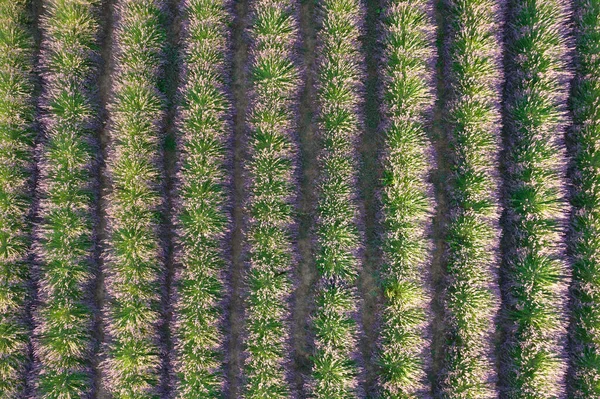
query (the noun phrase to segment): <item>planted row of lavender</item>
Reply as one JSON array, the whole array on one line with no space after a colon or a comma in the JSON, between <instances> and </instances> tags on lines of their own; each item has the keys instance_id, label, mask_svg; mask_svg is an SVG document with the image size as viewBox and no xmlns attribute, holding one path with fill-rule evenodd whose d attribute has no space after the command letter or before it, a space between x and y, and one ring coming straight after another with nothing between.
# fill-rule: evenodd
<instances>
[{"instance_id":1,"label":"planted row of lavender","mask_svg":"<svg viewBox=\"0 0 600 399\"><path fill-rule=\"evenodd\" d=\"M572 368L569 395L575 399L600 397L600 194L598 190L600 186L600 118L598 104L600 97L600 2L584 1L575 1L575 23L576 75L570 104L573 114L573 127L568 135L572 157L570 174L574 189L571 199L572 203L570 250L573 262L571 349Z\"/></svg>"},{"instance_id":2,"label":"planted row of lavender","mask_svg":"<svg viewBox=\"0 0 600 399\"><path fill-rule=\"evenodd\" d=\"M385 303L381 315L382 323L379 346L380 386L381 396L387 398L426 398L431 396L427 375L431 362L429 325L432 315L430 311L430 253L433 248L430 237L433 203L433 190L428 181L436 161L428 132L434 103L433 87L435 47L435 30L433 22L433 2L428 0L407 1L392 0L386 3L381 25L383 54L381 92L383 113L382 130L384 138L384 151L381 159L383 174L381 197L382 211L381 223L383 234L382 244L383 260L380 273Z\"/></svg>"},{"instance_id":3,"label":"planted row of lavender","mask_svg":"<svg viewBox=\"0 0 600 399\"><path fill-rule=\"evenodd\" d=\"M506 134L503 178L505 187L504 198L504 293L505 339L503 348L501 390L502 394L516 398L547 397L563 397L565 393L565 375L567 367L566 340L568 289L570 270L565 256L566 192L564 139L566 123L566 103L569 81L567 27L569 15L569 4L561 1L524 0L509 3L507 12L506 79L504 106L504 117Z\"/></svg>"},{"instance_id":4,"label":"planted row of lavender","mask_svg":"<svg viewBox=\"0 0 600 399\"><path fill-rule=\"evenodd\" d=\"M245 277L247 296L245 301L244 380L243 397L248 398L286 398L291 396L287 372L290 359L289 333L290 299L293 289L294 256L292 231L297 190L295 182L297 147L294 133L297 102L300 81L298 68L295 63L298 36L294 2L287 0L258 0L251 3L249 34L250 44L249 78L251 85L249 113L247 119L248 132L245 143L248 153L245 163L247 231L245 237L248 255L248 264Z\"/></svg>"},{"instance_id":5,"label":"planted row of lavender","mask_svg":"<svg viewBox=\"0 0 600 399\"><path fill-rule=\"evenodd\" d=\"M501 58L501 17L500 2L493 0L460 0L444 2L444 12L447 18L441 55L443 62L444 82L447 92L443 101L444 113L443 128L447 143L445 153L439 155L448 159L449 175L444 183L448 209L440 210L448 215L445 234L444 323L444 349L439 381L441 391L446 398L496 398L497 373L494 356L494 339L496 317L500 304L497 273L499 264L499 182L497 169L500 146L500 107L502 75Z\"/></svg>"},{"instance_id":6,"label":"planted row of lavender","mask_svg":"<svg viewBox=\"0 0 600 399\"><path fill-rule=\"evenodd\" d=\"M362 244L358 224L357 176L358 172L357 143L362 132L361 109L361 97L365 75L362 66L364 59L360 51L359 35L363 20L363 9L359 0L322 0L317 4L318 12L316 76L316 121L320 147L318 159L320 170L317 185L318 199L315 224L316 230L316 263L319 279L315 296L316 308L311 320L315 338L312 373L308 387L312 398L347 398L360 396L358 353L358 311L357 279L361 266L361 252Z\"/></svg>"},{"instance_id":7,"label":"planted row of lavender","mask_svg":"<svg viewBox=\"0 0 600 399\"><path fill-rule=\"evenodd\" d=\"M231 114L229 102L225 94L226 66L225 56L228 44L227 24L231 21L224 0L187 0L182 3L181 11L183 23L182 40L184 44L178 126L178 185L173 195L177 200L176 224L177 232L176 272L173 285L174 321L172 328L175 351L173 358L175 376L174 397L183 399L200 398L220 398L226 381L223 376L224 344L223 318L224 314L225 278L229 265L224 250L230 223L227 209L228 157L227 145L231 137L228 118Z\"/></svg>"},{"instance_id":8,"label":"planted row of lavender","mask_svg":"<svg viewBox=\"0 0 600 399\"><path fill-rule=\"evenodd\" d=\"M98 124L98 105L95 98L98 63L99 2L95 0L50 0L45 3L45 12L40 22L43 36L41 58L43 91L41 97L41 124L42 132L38 162L39 174L36 194L39 198L38 223L35 229L35 280L37 284L37 295L34 311L33 349L35 358L33 383L37 397L74 399L87 397L92 393L93 320L96 309L93 305L93 284L96 272L94 260L94 233L97 174L95 129Z\"/></svg>"},{"instance_id":9,"label":"planted row of lavender","mask_svg":"<svg viewBox=\"0 0 600 399\"><path fill-rule=\"evenodd\" d=\"M433 106L434 48L433 2L417 0L386 2L381 21L381 84L383 149L381 281L384 294L378 355L379 389L381 397L430 397L432 390L447 398L565 397L568 350L572 350L569 395L580 399L600 394L598 350L598 155L597 101L600 96L597 24L600 6L582 0L576 4L577 75L572 96L574 127L570 134L573 191L569 256L566 252L567 215L564 140L568 84L568 6L557 1L521 0L507 5L505 116L501 122L502 45L501 2L489 0L449 1L443 4L445 27L441 46L443 130L448 145L439 156L448 159L446 219L443 287L429 288L430 236L433 204L429 175L435 166L429 132ZM164 63L166 3L156 0L121 0L116 3L107 164L107 249L102 256L107 294L102 377L113 398L159 398L163 368L173 365L172 391L176 398L222 397L226 388L223 321L230 264L225 250L230 229L228 184L231 104L225 93L230 18L225 0L183 0L181 9L183 70L178 112L178 169L175 199L175 273L173 285L173 355L164 354L161 336L167 310L160 307L164 293L165 261L159 234L164 202L162 152L166 103L160 90ZM84 398L93 393L94 334L95 228L98 111L97 92L99 0L46 0L42 20L42 81L37 223L34 229L36 299L33 308L33 388L37 397ZM243 397L287 398L295 395L289 385L289 298L293 294L295 177L298 157L295 135L297 99L302 82L296 61L298 38L295 3L279 0L259 0L251 6L250 106L245 166L248 264L246 278ZM361 134L362 58L360 42L362 5L354 0L322 0L319 5L315 111L320 145L315 257L319 273L312 324L315 350L307 390L312 397L337 398L363 397L358 346L360 304L355 290L361 262L358 210L356 140ZM28 312L31 193L33 153L32 35L26 2L0 0L0 240L0 396L21 397L29 366ZM440 374L431 377L431 290L442 290L444 329ZM566 341L569 270L573 265L571 345ZM505 127L502 169L499 161L502 121ZM500 299L498 267L504 294Z\"/></svg>"},{"instance_id":10,"label":"planted row of lavender","mask_svg":"<svg viewBox=\"0 0 600 399\"><path fill-rule=\"evenodd\" d=\"M103 258L103 269L107 294L105 310L105 358L102 364L106 387L114 399L159 398L160 374L165 355L161 346L159 329L165 317L160 305L165 273L164 255L159 237L160 212L164 199L162 188L162 124L165 112L165 102L159 87L165 56L166 33L163 23L166 10L164 2L157 0L119 0L115 6L115 24L112 53L114 66L111 98L108 104L109 147L106 162L110 186L107 198L107 240Z\"/></svg>"},{"instance_id":11,"label":"planted row of lavender","mask_svg":"<svg viewBox=\"0 0 600 399\"><path fill-rule=\"evenodd\" d=\"M0 257L0 397L8 399L18 398L22 394L25 383L25 372L29 362L28 346L30 341L26 307L30 298L30 284L29 255L31 227L30 215L32 202L33 145L35 132L33 128L34 114L33 81L32 76L34 47L31 20L26 1L16 1L2 0L0 4L0 240L1 244Z\"/></svg>"}]
</instances>

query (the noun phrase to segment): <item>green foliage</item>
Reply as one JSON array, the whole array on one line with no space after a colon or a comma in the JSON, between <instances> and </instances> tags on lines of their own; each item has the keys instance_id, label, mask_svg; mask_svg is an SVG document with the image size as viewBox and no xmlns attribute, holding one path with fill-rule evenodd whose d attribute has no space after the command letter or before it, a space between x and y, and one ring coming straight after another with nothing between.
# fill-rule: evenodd
<instances>
[{"instance_id":1,"label":"green foliage","mask_svg":"<svg viewBox=\"0 0 600 399\"><path fill-rule=\"evenodd\" d=\"M573 351L572 360L573 369L570 393L571 398L583 399L600 396L600 190L600 161L598 143L600 143L600 117L597 104L600 92L600 3L594 0L590 1L576 1L575 16L576 28L577 72L571 99L571 107L574 119L574 127L570 135L574 149L572 163L574 170L572 177L575 189L572 197L573 213L571 222L572 230L571 253L573 261L573 318L571 330Z\"/></svg>"},{"instance_id":2,"label":"green foliage","mask_svg":"<svg viewBox=\"0 0 600 399\"><path fill-rule=\"evenodd\" d=\"M107 358L103 365L109 391L114 399L157 398L161 364L161 349L159 345L159 325L162 316L160 302L164 264L157 230L160 219L159 208L162 204L160 185L161 179L161 146L160 127L165 107L158 89L166 36L162 21L163 10L157 0L121 0L117 6L117 24L114 37L115 69L113 76L113 97L108 106L110 115L110 151L107 158L107 172L113 185L107 199L108 235L108 248L104 255L105 281L107 292L107 316L106 331L108 339Z\"/></svg>"},{"instance_id":3,"label":"green foliage","mask_svg":"<svg viewBox=\"0 0 600 399\"><path fill-rule=\"evenodd\" d=\"M180 249L176 257L182 269L178 273L176 287L175 323L173 329L176 345L174 358L177 381L175 388L177 398L219 398L222 394L222 348L223 340L220 324L222 317L221 301L224 293L223 274L226 264L223 255L223 237L229 227L228 218L225 208L227 197L224 188L227 171L224 167L229 128L225 120L229 110L223 89L228 17L223 0L187 0L184 5L185 27L184 74L186 82L182 90L182 102L180 106L180 133L178 149L181 166L177 193L179 197L178 222Z\"/></svg>"},{"instance_id":4,"label":"green foliage","mask_svg":"<svg viewBox=\"0 0 600 399\"><path fill-rule=\"evenodd\" d=\"M291 131L294 126L294 109L299 83L298 71L293 62L294 53L297 37L296 23L291 1L283 0L257 0L253 6L251 27L249 32L252 43L250 74L252 79L253 98L249 117L250 133L248 139L249 157L246 168L249 194L247 207L249 215L247 239L249 246L249 269L246 276L249 292L246 304L246 316L247 336L245 341L247 358L244 369L247 379L244 398L287 398L290 394L287 384L285 363L289 360L288 335L289 299L292 289L290 274L293 269L291 228L293 207L296 191L293 176L295 167L293 161L297 154Z\"/></svg>"},{"instance_id":5,"label":"green foliage","mask_svg":"<svg viewBox=\"0 0 600 399\"><path fill-rule=\"evenodd\" d=\"M499 110L501 70L499 33L501 29L499 3L493 0L462 0L447 3L444 11L448 17L448 29L446 43L448 54L445 67L449 74L446 125L451 173L448 194L448 212L450 216L446 233L447 247L447 284L444 300L446 319L446 346L441 385L443 396L447 398L468 398L477 399L497 397L493 345L494 323L499 304L497 273L499 243L497 162L499 150L500 114Z\"/></svg>"},{"instance_id":6,"label":"green foliage","mask_svg":"<svg viewBox=\"0 0 600 399\"><path fill-rule=\"evenodd\" d=\"M95 60L99 25L96 17L98 2L94 0L52 0L45 4L45 13L42 19L43 37L42 65L45 73L42 99L44 139L40 161L40 173L38 187L41 221L37 227L38 283L38 302L34 316L37 323L34 340L34 351L39 371L36 382L38 397L68 399L85 397L91 393L91 357L93 350L92 328L93 310L89 304L91 284L94 278L93 259L94 175L92 171L95 156L93 146L97 110L90 93L98 88L92 83L97 71Z\"/></svg>"},{"instance_id":7,"label":"green foliage","mask_svg":"<svg viewBox=\"0 0 600 399\"><path fill-rule=\"evenodd\" d=\"M362 58L359 51L359 23L362 11L359 0L323 0L319 4L321 22L317 34L318 48L317 77L318 126L322 150L319 155L321 173L318 187L319 197L317 208L316 234L318 247L316 261L320 279L317 289L316 309L313 318L315 337L315 353L310 390L313 398L349 398L357 396L357 380L358 368L354 360L357 354L357 326L353 316L356 311L356 280L360 261L357 253L361 245L357 224L356 184L357 164L355 153L355 145L361 130L361 124L359 119L360 91L363 75L361 68Z\"/></svg>"},{"instance_id":8,"label":"green foliage","mask_svg":"<svg viewBox=\"0 0 600 399\"><path fill-rule=\"evenodd\" d=\"M0 397L8 399L21 397L24 381L24 372L29 360L28 352L29 336L26 321L26 302L29 297L27 286L30 277L29 266L27 262L30 246L30 225L27 218L31 205L30 181L31 177L33 140L34 133L32 127L33 111L31 71L33 64L33 43L31 35L31 25L25 1L1 0L0 5Z\"/></svg>"},{"instance_id":9,"label":"green foliage","mask_svg":"<svg viewBox=\"0 0 600 399\"><path fill-rule=\"evenodd\" d=\"M506 357L507 368L502 386L506 395L515 398L561 397L564 393L564 380L566 364L564 352L565 338L568 271L564 256L562 225L565 221L563 171L565 163L563 148L564 115L568 81L566 31L568 12L565 2L553 1L525 0L512 5L508 14L507 58L508 62L505 106L507 134L506 181L506 273L507 277L506 294L508 319Z\"/></svg>"},{"instance_id":10,"label":"green foliage","mask_svg":"<svg viewBox=\"0 0 600 399\"><path fill-rule=\"evenodd\" d=\"M427 181L433 160L431 145L427 136L424 122L433 105L434 98L431 91L433 58L435 53L433 42L432 3L427 0L392 0L386 5L382 23L384 58L382 67L384 87L383 91L385 152L382 161L384 178L382 194L383 218L383 248L384 262L381 277L386 304L383 310L379 362L381 367L380 380L381 396L385 398L421 398L429 391L425 371L430 359L429 351L430 343L426 332L430 299L427 286L428 275L427 270L431 243L427 237L432 205L431 188Z\"/></svg>"}]
</instances>

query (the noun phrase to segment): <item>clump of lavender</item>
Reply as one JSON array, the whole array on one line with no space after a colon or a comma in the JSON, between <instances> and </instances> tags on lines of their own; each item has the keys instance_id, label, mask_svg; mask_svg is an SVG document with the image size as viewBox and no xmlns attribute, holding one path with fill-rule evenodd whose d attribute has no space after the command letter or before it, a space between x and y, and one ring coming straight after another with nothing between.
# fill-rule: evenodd
<instances>
[{"instance_id":1,"label":"clump of lavender","mask_svg":"<svg viewBox=\"0 0 600 399\"><path fill-rule=\"evenodd\" d=\"M42 116L43 139L40 147L38 193L40 200L35 242L38 290L34 316L36 324L33 343L35 358L35 381L36 395L41 398L83 399L91 394L91 359L93 351L93 308L90 303L91 286L94 279L93 248L93 228L95 195L94 188L96 177L94 171L95 150L94 129L97 122L97 105L91 95L98 89L94 82L97 72L98 2L94 0L50 0L45 3L45 13L41 19L43 34L41 65L43 71Z\"/></svg>"},{"instance_id":2,"label":"clump of lavender","mask_svg":"<svg viewBox=\"0 0 600 399\"><path fill-rule=\"evenodd\" d=\"M226 159L228 152L226 148L230 130L225 118L229 116L229 104L224 92L224 72L228 38L227 27L229 19L224 0L186 0L183 4L183 82L179 112L178 161L180 165L176 195L178 199L176 218L178 248L176 255L177 269L175 279L175 309L172 329L175 342L175 398L221 398L223 385L222 366L223 339L221 321L223 316L222 301L224 294L223 274L227 264L223 254L224 238L229 229L229 218L225 207L228 196L225 191L227 178Z\"/></svg>"},{"instance_id":3,"label":"clump of lavender","mask_svg":"<svg viewBox=\"0 0 600 399\"><path fill-rule=\"evenodd\" d=\"M311 382L309 387L312 397L329 399L356 397L358 393L357 381L358 369L356 362L358 349L357 342L358 326L356 321L357 305L356 281L361 259L359 252L361 241L357 224L358 217L356 183L357 171L356 142L361 132L360 101L364 73L361 67L364 60L360 53L359 34L363 11L359 0L323 0L318 4L321 21L317 33L317 102L318 110L317 119L321 150L319 155L320 177L318 184L319 195L316 225L317 248L316 263L319 276L316 298L316 308L312 320L315 337L315 347Z\"/></svg>"},{"instance_id":4,"label":"clump of lavender","mask_svg":"<svg viewBox=\"0 0 600 399\"><path fill-rule=\"evenodd\" d=\"M506 188L505 199L506 214L505 221L505 289L507 322L502 390L504 395L513 398L562 397L564 393L566 362L564 350L567 318L565 314L569 270L564 259L563 227L565 223L564 178L565 161L563 143L565 109L569 77L568 66L567 25L569 12L567 3L555 0L526 0L509 4L507 27L507 55L505 111L506 138L505 181Z\"/></svg>"},{"instance_id":5,"label":"clump of lavender","mask_svg":"<svg viewBox=\"0 0 600 399\"><path fill-rule=\"evenodd\" d=\"M115 7L114 65L112 97L108 105L109 115L110 141L107 159L107 171L111 185L107 201L107 225L108 231L107 248L103 256L107 295L106 316L107 353L103 366L107 388L114 399L158 398L162 350L159 345L159 326L162 314L160 304L164 274L164 262L159 238L160 208L163 203L161 191L161 124L165 108L163 98L158 89L163 62L166 32L162 22L165 11L160 0L120 0Z\"/></svg>"},{"instance_id":6,"label":"clump of lavender","mask_svg":"<svg viewBox=\"0 0 600 399\"><path fill-rule=\"evenodd\" d=\"M30 278L28 259L31 227L28 218L31 207L31 179L34 132L32 126L34 114L34 105L32 95L33 87L31 73L33 66L33 43L31 31L31 23L27 9L27 2L23 0L15 1L0 1L0 240L1 244L0 249L0 397L8 399L19 398L22 394L24 383L25 369L29 361L28 351L29 333L26 321L26 307L29 296L28 285Z\"/></svg>"},{"instance_id":7,"label":"clump of lavender","mask_svg":"<svg viewBox=\"0 0 600 399\"><path fill-rule=\"evenodd\" d=\"M446 268L444 300L446 340L440 382L442 395L447 398L497 398L493 341L494 325L500 301L498 285L499 220L497 164L500 138L501 56L500 32L502 27L499 2L495 0L460 0L444 2L443 14L448 18L446 35L443 47L445 82L448 92L445 104L445 122L450 172L447 189L448 209L443 211L449 214L446 236Z\"/></svg>"},{"instance_id":8,"label":"clump of lavender","mask_svg":"<svg viewBox=\"0 0 600 399\"><path fill-rule=\"evenodd\" d=\"M247 236L249 251L249 268L246 275L248 294L246 302L246 318L247 334L245 338L246 358L244 369L246 379L244 398L285 398L290 396L286 373L286 364L290 358L287 340L289 335L289 299L292 291L291 274L293 270L293 258L291 230L293 222L293 212L297 191L294 179L297 150L293 134L297 93L300 82L298 69L294 63L295 51L298 36L293 3L287 0L257 0L253 5L249 35L251 42L251 63L249 68L253 93L248 122L249 128L248 143L249 158L246 164L248 187L248 201L247 205L249 216Z\"/></svg>"},{"instance_id":9,"label":"clump of lavender","mask_svg":"<svg viewBox=\"0 0 600 399\"><path fill-rule=\"evenodd\" d=\"M425 122L430 116L434 101L432 90L435 28L432 19L432 2L428 0L405 1L391 0L386 4L381 24L383 55L381 67L383 80L382 94L384 117L382 127L385 140L382 162L384 176L381 197L383 209L383 265L381 276L383 291L386 302L382 314L382 327L379 347L380 381L380 395L385 398L423 398L430 394L425 372L430 362L430 341L427 330L430 300L427 269L432 242L427 236L430 227L433 199L428 177L433 163L433 150L427 134Z\"/></svg>"},{"instance_id":10,"label":"clump of lavender","mask_svg":"<svg viewBox=\"0 0 600 399\"><path fill-rule=\"evenodd\" d=\"M571 328L572 350L572 368L571 397L579 399L600 397L600 191L600 158L598 144L600 140L600 117L597 104L600 94L600 2L581 0L575 2L575 12L577 67L570 105L573 113L574 126L570 133L573 148L572 179L575 190L572 196L573 213L571 219L572 237L570 241L573 264L573 275L572 294L574 299L572 311L573 315Z\"/></svg>"}]
</instances>

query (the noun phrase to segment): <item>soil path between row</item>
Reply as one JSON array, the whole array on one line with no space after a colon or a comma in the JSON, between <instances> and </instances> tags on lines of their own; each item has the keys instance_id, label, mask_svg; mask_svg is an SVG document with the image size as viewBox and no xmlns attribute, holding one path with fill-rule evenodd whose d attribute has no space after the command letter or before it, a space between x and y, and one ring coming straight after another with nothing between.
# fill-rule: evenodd
<instances>
[{"instance_id":1,"label":"soil path between row","mask_svg":"<svg viewBox=\"0 0 600 399\"><path fill-rule=\"evenodd\" d=\"M243 165L246 153L244 146L246 131L246 114L248 106L248 83L246 65L248 58L248 45L245 33L248 15L248 0L234 0L232 5L233 17L231 36L231 97L233 109L233 160L232 199L232 226L230 247L231 251L231 267L228 284L230 288L228 309L226 313L229 316L225 323L225 330L229 333L226 342L226 362L225 366L226 390L226 397L236 399L242 396L242 383L241 374L243 366L243 345L241 341L244 329L244 272L245 268L243 248L244 236L243 232L244 224L243 208L245 195Z\"/></svg>"},{"instance_id":2,"label":"soil path between row","mask_svg":"<svg viewBox=\"0 0 600 399\"><path fill-rule=\"evenodd\" d=\"M94 334L97 344L96 355L93 360L94 378L94 389L93 398L98 399L109 399L110 396L104 385L104 376L100 366L102 345L104 341L104 324L102 313L105 303L106 294L103 271L102 254L107 236L107 211L106 196L109 192L110 186L105 163L109 142L108 126L106 122L108 117L107 108L111 94L111 80L113 64L112 54L114 19L113 13L115 0L107 0L102 3L100 21L102 28L100 39L102 44L100 52L101 60L98 82L99 111L101 119L100 128L97 133L97 141L99 146L98 183L98 199L96 211L97 222L95 234L97 242L95 255L97 262L98 270L94 293L94 299L97 310L94 322L95 329Z\"/></svg>"}]
</instances>

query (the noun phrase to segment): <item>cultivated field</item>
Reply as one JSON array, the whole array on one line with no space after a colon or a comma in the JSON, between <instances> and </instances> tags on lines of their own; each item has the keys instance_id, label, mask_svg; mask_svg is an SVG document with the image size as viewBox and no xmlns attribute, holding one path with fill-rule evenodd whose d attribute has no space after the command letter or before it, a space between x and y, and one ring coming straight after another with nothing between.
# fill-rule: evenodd
<instances>
[{"instance_id":1,"label":"cultivated field","mask_svg":"<svg viewBox=\"0 0 600 399\"><path fill-rule=\"evenodd\" d=\"M600 398L600 0L4 0L0 0L0 399L353 399L591 399Z\"/></svg>"}]
</instances>

